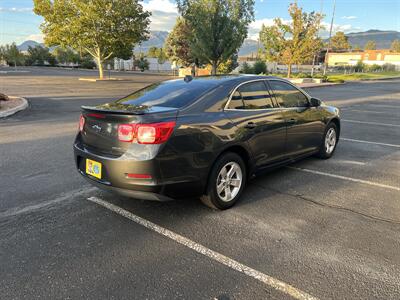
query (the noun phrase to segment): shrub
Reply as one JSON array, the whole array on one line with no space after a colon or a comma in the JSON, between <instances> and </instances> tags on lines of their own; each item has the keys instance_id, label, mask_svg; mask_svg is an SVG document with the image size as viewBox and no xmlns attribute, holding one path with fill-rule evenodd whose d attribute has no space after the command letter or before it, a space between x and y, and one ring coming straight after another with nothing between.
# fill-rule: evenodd
<instances>
[{"instance_id":1,"label":"shrub","mask_svg":"<svg viewBox=\"0 0 400 300\"><path fill-rule=\"evenodd\" d=\"M86 56L84 57L83 57L81 62L80 65L81 68L90 69L94 69L96 68L96 64L95 63L91 57Z\"/></svg>"},{"instance_id":2,"label":"shrub","mask_svg":"<svg viewBox=\"0 0 400 300\"><path fill-rule=\"evenodd\" d=\"M388 72L396 71L396 66L393 64L387 63L382 66L382 67L384 71L390 71Z\"/></svg>"},{"instance_id":3,"label":"shrub","mask_svg":"<svg viewBox=\"0 0 400 300\"><path fill-rule=\"evenodd\" d=\"M366 67L364 63L360 60L359 60L355 66L354 68L355 72L363 72Z\"/></svg>"},{"instance_id":4,"label":"shrub","mask_svg":"<svg viewBox=\"0 0 400 300\"><path fill-rule=\"evenodd\" d=\"M382 67L380 65L374 64L367 67L367 68L369 72L378 72L382 70Z\"/></svg>"},{"instance_id":5,"label":"shrub","mask_svg":"<svg viewBox=\"0 0 400 300\"><path fill-rule=\"evenodd\" d=\"M245 74L254 74L254 70L252 66L251 66L246 62L244 62L241 67L239 72Z\"/></svg>"},{"instance_id":6,"label":"shrub","mask_svg":"<svg viewBox=\"0 0 400 300\"><path fill-rule=\"evenodd\" d=\"M144 70L149 70L149 65L150 65L148 60L146 58L142 57L141 58L135 61L135 65L142 71L140 72L144 72Z\"/></svg>"},{"instance_id":7,"label":"shrub","mask_svg":"<svg viewBox=\"0 0 400 300\"><path fill-rule=\"evenodd\" d=\"M300 78L309 78L311 77L310 74L304 73L300 72L302 73L292 74L295 76L293 77Z\"/></svg>"},{"instance_id":8,"label":"shrub","mask_svg":"<svg viewBox=\"0 0 400 300\"><path fill-rule=\"evenodd\" d=\"M264 61L259 60L255 62L253 66L253 73L256 74L265 74L267 73L267 69L266 65Z\"/></svg>"}]
</instances>

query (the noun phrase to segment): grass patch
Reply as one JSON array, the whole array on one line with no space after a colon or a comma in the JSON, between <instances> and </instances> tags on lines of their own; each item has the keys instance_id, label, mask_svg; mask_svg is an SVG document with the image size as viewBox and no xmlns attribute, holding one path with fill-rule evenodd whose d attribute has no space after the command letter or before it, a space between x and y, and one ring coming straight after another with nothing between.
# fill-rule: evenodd
<instances>
[{"instance_id":1,"label":"grass patch","mask_svg":"<svg viewBox=\"0 0 400 300\"><path fill-rule=\"evenodd\" d=\"M348 81L367 80L378 79L394 77L399 77L400 79L400 72L381 72L379 73L360 73L346 74L342 74L328 75L328 81L331 82L341 82Z\"/></svg>"}]
</instances>

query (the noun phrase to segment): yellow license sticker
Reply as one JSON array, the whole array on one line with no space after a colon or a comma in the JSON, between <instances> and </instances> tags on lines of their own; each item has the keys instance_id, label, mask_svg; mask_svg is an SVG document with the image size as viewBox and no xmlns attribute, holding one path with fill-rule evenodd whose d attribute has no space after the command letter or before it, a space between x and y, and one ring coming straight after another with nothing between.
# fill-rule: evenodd
<instances>
[{"instance_id":1,"label":"yellow license sticker","mask_svg":"<svg viewBox=\"0 0 400 300\"><path fill-rule=\"evenodd\" d=\"M102 171L102 164L99 162L94 161L89 159L86 159L86 173L90 175L99 179L101 179Z\"/></svg>"}]
</instances>

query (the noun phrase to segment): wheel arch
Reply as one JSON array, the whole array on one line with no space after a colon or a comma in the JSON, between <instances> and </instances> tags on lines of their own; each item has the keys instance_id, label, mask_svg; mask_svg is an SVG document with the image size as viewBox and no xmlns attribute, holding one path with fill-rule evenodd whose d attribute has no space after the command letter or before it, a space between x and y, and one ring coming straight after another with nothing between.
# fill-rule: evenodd
<instances>
[{"instance_id":1,"label":"wheel arch","mask_svg":"<svg viewBox=\"0 0 400 300\"><path fill-rule=\"evenodd\" d=\"M338 136L339 136L341 131L341 127L340 120L336 117L332 118L327 124L327 127L330 123L334 123L336 126L338 130Z\"/></svg>"},{"instance_id":2,"label":"wheel arch","mask_svg":"<svg viewBox=\"0 0 400 300\"><path fill-rule=\"evenodd\" d=\"M253 166L251 158L251 154L249 150L244 146L240 145L230 145L219 152L219 154L215 157L213 161L210 165L207 176L207 180L208 179L212 170L212 169L219 158L226 153L231 152L236 154L240 156L242 159L245 165L246 169L247 178L249 178L253 168ZM205 190L207 188L208 182L205 186Z\"/></svg>"}]
</instances>

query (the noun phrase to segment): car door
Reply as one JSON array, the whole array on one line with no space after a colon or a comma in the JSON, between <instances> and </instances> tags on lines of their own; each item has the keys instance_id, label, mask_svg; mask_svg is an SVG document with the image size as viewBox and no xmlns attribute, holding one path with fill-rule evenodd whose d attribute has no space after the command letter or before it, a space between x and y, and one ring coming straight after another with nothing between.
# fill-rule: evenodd
<instances>
[{"instance_id":1,"label":"car door","mask_svg":"<svg viewBox=\"0 0 400 300\"><path fill-rule=\"evenodd\" d=\"M225 113L238 129L237 132L237 138L244 140L249 144L257 168L283 158L285 148L286 132L285 121L280 108L278 108L271 95L264 80L257 80L239 85L233 93L225 109Z\"/></svg>"},{"instance_id":2,"label":"car door","mask_svg":"<svg viewBox=\"0 0 400 300\"><path fill-rule=\"evenodd\" d=\"M287 133L286 150L287 154L293 157L316 150L320 146L325 126L322 114L318 107L311 107L309 101L308 96L291 84L280 80L268 80L268 82L276 101L281 108L287 127Z\"/></svg>"}]
</instances>

